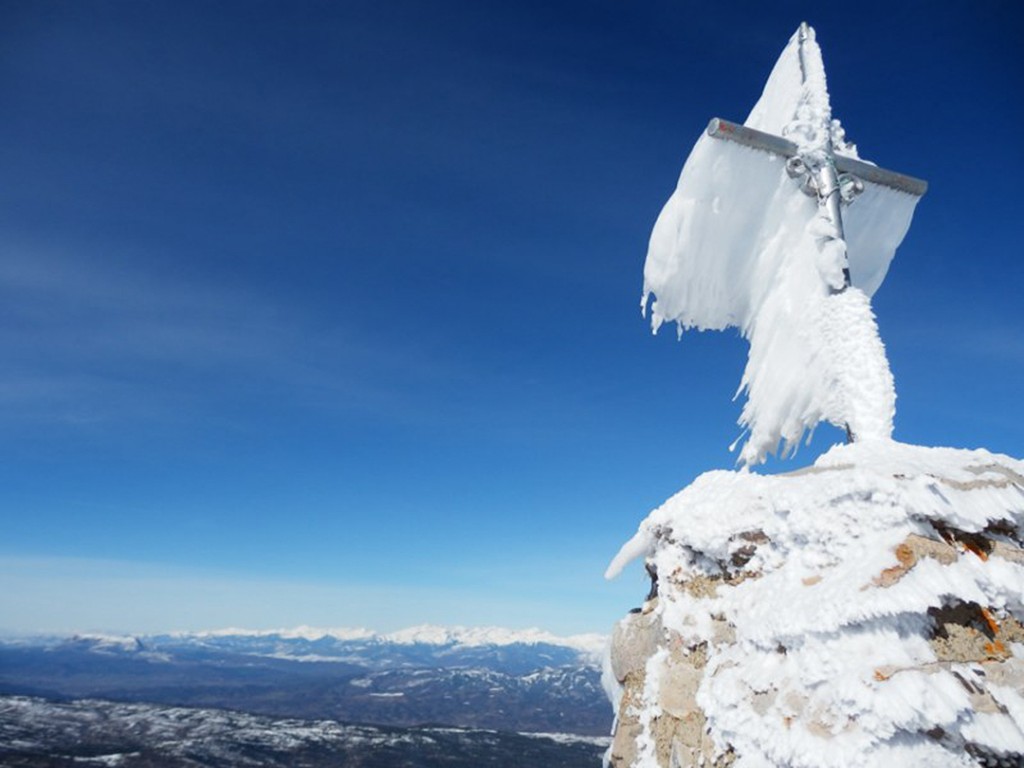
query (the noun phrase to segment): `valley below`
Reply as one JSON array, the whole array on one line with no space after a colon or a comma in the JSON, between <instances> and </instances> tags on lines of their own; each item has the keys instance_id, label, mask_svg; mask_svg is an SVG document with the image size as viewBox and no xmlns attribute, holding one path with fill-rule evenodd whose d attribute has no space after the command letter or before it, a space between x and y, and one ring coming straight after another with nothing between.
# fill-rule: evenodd
<instances>
[{"instance_id":1,"label":"valley below","mask_svg":"<svg viewBox=\"0 0 1024 768\"><path fill-rule=\"evenodd\" d=\"M229 633L140 637L83 636L13 641L0 643L0 762L6 766L310 766L432 767L537 765L559 767L596 766L609 742L612 712L601 686L596 647L508 639L437 637L436 633L393 640L384 636L350 638L317 634Z\"/></svg>"}]
</instances>

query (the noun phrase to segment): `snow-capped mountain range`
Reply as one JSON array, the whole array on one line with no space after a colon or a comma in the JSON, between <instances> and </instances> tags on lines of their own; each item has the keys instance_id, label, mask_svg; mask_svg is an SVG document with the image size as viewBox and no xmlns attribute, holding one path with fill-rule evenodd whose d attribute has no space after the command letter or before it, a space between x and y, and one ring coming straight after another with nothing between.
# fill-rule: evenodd
<instances>
[{"instance_id":1,"label":"snow-capped mountain range","mask_svg":"<svg viewBox=\"0 0 1024 768\"><path fill-rule=\"evenodd\" d=\"M607 643L607 636L595 633L561 636L536 628L517 630L498 627L448 627L426 624L388 633L379 633L363 628L317 628L304 625L290 629L275 629L259 630L232 628L191 632L176 632L169 635L176 637L278 637L285 639L322 640L326 638L342 641L364 640L383 644L457 646L470 647L524 645L550 645L571 648L599 658Z\"/></svg>"},{"instance_id":2,"label":"snow-capped mountain range","mask_svg":"<svg viewBox=\"0 0 1024 768\"><path fill-rule=\"evenodd\" d=\"M148 635L125 635L101 633L80 633L68 636L54 635L0 639L0 645L72 649L76 648L102 654L136 654L140 657L154 659L185 649L214 651L306 662L345 662L376 669L398 666L483 666L499 668L531 669L536 663L545 666L567 664L599 668L608 639L595 633L563 637L538 629L514 630L495 627L449 627L421 625L390 633L379 633L364 629L299 627L288 629L251 629L233 628Z\"/></svg>"},{"instance_id":3,"label":"snow-capped mountain range","mask_svg":"<svg viewBox=\"0 0 1024 768\"><path fill-rule=\"evenodd\" d=\"M423 626L392 633L377 633L366 630L300 627L286 630L228 629L148 635L85 634L0 640L0 694L44 697L52 699L84 698L193 707L220 707L266 715L407 726L433 724L523 732L559 732L601 737L609 732L612 713L599 681L604 638L593 634L564 638L539 630Z\"/></svg>"},{"instance_id":4,"label":"snow-capped mountain range","mask_svg":"<svg viewBox=\"0 0 1024 768\"><path fill-rule=\"evenodd\" d=\"M383 634L364 628L321 628L304 625L292 628L267 629L227 628L191 631L178 631L148 635L83 632L66 635L44 634L0 637L0 644L50 645L70 640L94 643L95 649L135 651L150 643L167 644L174 642L215 642L228 638L242 642L246 639L263 640L352 643L356 642L368 645L419 645L452 648L468 648L547 645L571 649L599 662L607 645L608 636L595 633L560 636L537 628L517 629L485 627L444 626L425 624Z\"/></svg>"}]
</instances>

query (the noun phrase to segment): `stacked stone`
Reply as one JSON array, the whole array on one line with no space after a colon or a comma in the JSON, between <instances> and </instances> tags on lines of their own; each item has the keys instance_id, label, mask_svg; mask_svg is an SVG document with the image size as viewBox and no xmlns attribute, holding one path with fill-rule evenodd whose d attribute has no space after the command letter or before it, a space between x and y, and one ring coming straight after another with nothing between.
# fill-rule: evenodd
<instances>
[{"instance_id":1,"label":"stacked stone","mask_svg":"<svg viewBox=\"0 0 1024 768\"><path fill-rule=\"evenodd\" d=\"M607 757L612 768L718 768L746 762L736 744L725 742L701 704L701 689L718 670L709 667L709 657L738 642L736 628L723 614L712 614L712 629L690 635L680 623L678 610L666 620L666 604L698 605L726 595L762 575L746 566L760 547L771 546L771 538L759 530L745 531L728 562L719 562L720 574L709 576L683 567L661 574L648 600L617 624L612 636L610 672L624 689L618 707L614 740ZM999 728L1024 731L1024 711L1018 711L1024 690L1024 629L1019 612L1024 600L1024 580L1015 585L1010 575L1010 600L996 606L948 594L919 615L932 654L913 666L877 664L870 683L880 697L888 695L886 686L902 673L951 675L964 687L972 717L985 716ZM1020 520L1024 518L1024 502L979 530L963 530L941 517L919 520L921 533L911 533L891 550L890 565L879 570L872 581L857 591L876 590L881 603L887 591L896 591L921 563L1001 569L999 573L1022 574L1024 563ZM792 713L781 725L784 730L798 723L805 733L825 744L837 734L834 712L823 718L808 696L801 697L798 688L780 683L749 695L750 711L763 714L771 707ZM933 741L950 758L948 764L1023 768L1024 754L976 742L962 720L955 728L938 726L911 735ZM978 480L932 477L944 489L963 492L1016 491L1024 501L1024 483L1019 462L970 468ZM662 520L653 530L653 546L647 556L648 565L670 563L674 552L679 562L692 562L708 554L693 549L681 525L667 526ZM834 764L865 765L856 754L834 760ZM777 478L796 483L817 467ZM994 696L992 690L1018 692L1009 707L1006 694ZM803 579L812 588L821 577ZM898 482L916 482L895 473ZM765 765L763 753L754 764Z\"/></svg>"}]
</instances>

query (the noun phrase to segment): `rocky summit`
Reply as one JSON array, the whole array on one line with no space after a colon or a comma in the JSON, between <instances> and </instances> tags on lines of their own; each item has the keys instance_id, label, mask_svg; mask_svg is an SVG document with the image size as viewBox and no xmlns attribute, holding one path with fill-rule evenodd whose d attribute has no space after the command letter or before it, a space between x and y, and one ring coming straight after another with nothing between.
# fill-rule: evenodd
<instances>
[{"instance_id":1,"label":"rocky summit","mask_svg":"<svg viewBox=\"0 0 1024 768\"><path fill-rule=\"evenodd\" d=\"M929 448L884 442L837 446L807 469L775 477L746 472L707 472L649 516L613 564L612 573L632 557L643 557L656 579L656 594L618 624L612 640L612 673L622 687L611 764L618 767L747 766L1021 766L1024 757L1024 462L990 452Z\"/></svg>"}]
</instances>

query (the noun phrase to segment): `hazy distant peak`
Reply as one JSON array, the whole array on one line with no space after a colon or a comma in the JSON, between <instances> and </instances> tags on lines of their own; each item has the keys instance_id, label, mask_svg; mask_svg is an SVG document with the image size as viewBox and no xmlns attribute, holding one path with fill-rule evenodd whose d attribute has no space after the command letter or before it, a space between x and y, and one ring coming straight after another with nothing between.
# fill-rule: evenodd
<instances>
[{"instance_id":1,"label":"hazy distant peak","mask_svg":"<svg viewBox=\"0 0 1024 768\"><path fill-rule=\"evenodd\" d=\"M473 646L525 644L529 645L546 644L570 647L585 652L599 652L604 648L607 637L595 633L561 636L536 628L518 630L496 627L444 627L433 625L420 625L380 636L389 642L405 644L423 643L423 644Z\"/></svg>"},{"instance_id":2,"label":"hazy distant peak","mask_svg":"<svg viewBox=\"0 0 1024 768\"><path fill-rule=\"evenodd\" d=\"M235 636L258 637L267 637L274 636L286 639L301 639L313 641L327 637L339 640L351 640L370 639L378 636L373 631L363 628L319 628L306 625L301 625L295 628L261 629L250 629L234 627L211 630L203 630L194 632L184 631L171 633L175 636L186 637L226 637Z\"/></svg>"},{"instance_id":3,"label":"hazy distant peak","mask_svg":"<svg viewBox=\"0 0 1024 768\"><path fill-rule=\"evenodd\" d=\"M275 636L287 639L302 639L313 641L325 638L340 640L363 640L406 645L422 644L427 645L474 647L495 645L499 646L519 644L533 645L548 644L572 648L584 653L597 654L602 653L607 637L596 633L561 636L536 628L518 630L498 627L484 627L444 626L424 624L388 633L379 633L363 628L317 628L304 625L290 629L259 629L227 628L194 632L177 632L172 634L182 637L228 637L232 636L265 637Z\"/></svg>"},{"instance_id":4,"label":"hazy distant peak","mask_svg":"<svg viewBox=\"0 0 1024 768\"><path fill-rule=\"evenodd\" d=\"M144 646L140 638L130 635L121 635L97 633L77 633L68 639L68 642L83 645L89 646L90 650L101 652L128 652L144 650Z\"/></svg>"}]
</instances>

